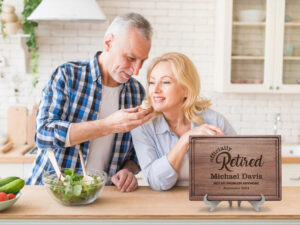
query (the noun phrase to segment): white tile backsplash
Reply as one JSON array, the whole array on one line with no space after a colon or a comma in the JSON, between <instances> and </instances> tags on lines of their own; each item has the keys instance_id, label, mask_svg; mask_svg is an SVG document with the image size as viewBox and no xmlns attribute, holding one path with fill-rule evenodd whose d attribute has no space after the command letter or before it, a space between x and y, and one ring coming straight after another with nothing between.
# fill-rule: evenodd
<instances>
[{"instance_id":1,"label":"white tile backsplash","mask_svg":"<svg viewBox=\"0 0 300 225\"><path fill-rule=\"evenodd\" d=\"M60 64L70 60L88 60L96 51L101 50L104 32L111 21L117 14L131 12L140 12L153 24L154 32L152 47L149 57L150 59L168 51L180 51L189 56L197 67L200 77L203 96L211 99L213 104L212 108L226 116L239 134L272 134L275 117L275 113L281 113L281 120L278 124L278 133L283 135L284 142L293 142L300 141L300 95L292 94L229 94L212 92L214 84L214 65L215 51L214 47L215 35L215 0L199 0L189 1L167 0L142 0L138 1L122 0L96 0L101 6L108 19L105 23L88 23L82 22L78 23L66 22L62 23L56 22L47 23L43 22L39 24L36 33L38 40L40 58L39 63L39 83L36 89L29 91L31 76L24 73L22 66L24 62L21 53L21 47L17 38L11 37L4 39L0 37L0 52L7 60L7 67L0 69L0 73L4 74L6 78L0 78L0 133L6 132L6 109L17 102L14 96L13 85L8 81L12 74L17 73L23 78L19 93L19 104L29 107L41 97L41 90L48 80L53 70ZM148 60L137 78L145 85L145 75ZM22 0L15 0L14 2L18 9L22 7Z\"/></svg>"}]
</instances>

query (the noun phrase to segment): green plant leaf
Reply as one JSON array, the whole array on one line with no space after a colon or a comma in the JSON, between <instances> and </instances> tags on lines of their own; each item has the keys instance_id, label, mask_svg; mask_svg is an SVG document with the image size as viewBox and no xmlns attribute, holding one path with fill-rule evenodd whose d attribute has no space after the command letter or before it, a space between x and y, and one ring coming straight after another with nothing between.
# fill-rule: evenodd
<instances>
[{"instance_id":1,"label":"green plant leaf","mask_svg":"<svg viewBox=\"0 0 300 225\"><path fill-rule=\"evenodd\" d=\"M31 71L33 77L32 82L32 86L35 88L38 82L38 78L36 75L38 72L38 58L39 60L38 47L37 42L35 34L35 28L39 25L36 22L27 20L27 19L35 9L40 3L43 0L24 0L24 8L22 13L23 17L22 23L23 29L25 34L30 34L29 38L26 43L28 50L28 51L31 55L30 65Z\"/></svg>"}]
</instances>

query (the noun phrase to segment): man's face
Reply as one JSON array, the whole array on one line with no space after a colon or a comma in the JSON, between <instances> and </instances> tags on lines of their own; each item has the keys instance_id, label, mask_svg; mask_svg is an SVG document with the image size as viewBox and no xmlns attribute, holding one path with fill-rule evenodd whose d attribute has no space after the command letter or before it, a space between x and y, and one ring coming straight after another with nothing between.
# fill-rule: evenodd
<instances>
[{"instance_id":1,"label":"man's face","mask_svg":"<svg viewBox=\"0 0 300 225\"><path fill-rule=\"evenodd\" d=\"M138 75L139 71L142 66L144 61L148 58L148 56L151 46L151 42L138 33L135 28L131 28L123 35L112 37L111 44L108 52L110 56L110 63L108 67L108 71L112 79L119 84L124 83L133 75Z\"/></svg>"}]
</instances>

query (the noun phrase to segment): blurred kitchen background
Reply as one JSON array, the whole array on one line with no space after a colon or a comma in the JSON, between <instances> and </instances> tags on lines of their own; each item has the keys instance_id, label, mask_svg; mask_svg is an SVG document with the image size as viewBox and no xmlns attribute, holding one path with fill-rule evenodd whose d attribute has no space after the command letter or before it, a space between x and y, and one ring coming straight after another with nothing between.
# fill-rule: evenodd
<instances>
[{"instance_id":1,"label":"blurred kitchen background","mask_svg":"<svg viewBox=\"0 0 300 225\"><path fill-rule=\"evenodd\" d=\"M152 46L148 61L146 61L137 79L145 85L147 67L152 58L170 51L182 52L191 58L197 67L201 81L201 95L212 100L212 108L221 113L229 120L239 134L281 134L284 147L283 173L290 175L283 178L283 183L291 185L300 185L298 178L300 174L300 133L300 0L295 0L136 0L96 0L97 5L102 8L106 21L83 21L80 17L74 22L57 20L39 21L35 33L38 46L38 72L33 77L30 71L30 56L27 51L26 42L28 38L20 28L16 34L0 37L0 135L2 139L7 136L8 116L8 110L10 106L22 106L27 108L29 116L32 112L32 107L39 102L41 91L53 71L58 65L67 61L78 60L88 60L98 51L102 49L102 42L105 30L115 16L129 12L137 12L142 14L152 23L154 31ZM10 171L15 169L17 164L22 170L21 175L26 176L27 166L31 164L31 160L23 159L14 164L2 152L0 156L1 166L0 171ZM13 5L20 22L24 5L23 0L4 0L3 4ZM60 0L65 3L63 7L68 8L69 1ZM39 78L37 85L33 87L35 77Z\"/></svg>"}]
</instances>

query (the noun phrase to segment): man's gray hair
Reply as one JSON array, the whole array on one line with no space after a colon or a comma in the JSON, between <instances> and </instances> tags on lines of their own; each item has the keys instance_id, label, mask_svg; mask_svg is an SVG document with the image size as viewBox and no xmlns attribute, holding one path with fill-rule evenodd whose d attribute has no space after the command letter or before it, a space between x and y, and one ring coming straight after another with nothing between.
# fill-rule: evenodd
<instances>
[{"instance_id":1,"label":"man's gray hair","mask_svg":"<svg viewBox=\"0 0 300 225\"><path fill-rule=\"evenodd\" d=\"M117 35L122 34L127 31L131 28L133 27L137 29L138 33L140 34L148 40L151 40L152 34L152 27L150 23L141 15L137 13L126 13L128 14L121 15L116 17L112 22L108 28L105 34L105 36L109 34Z\"/></svg>"}]
</instances>

